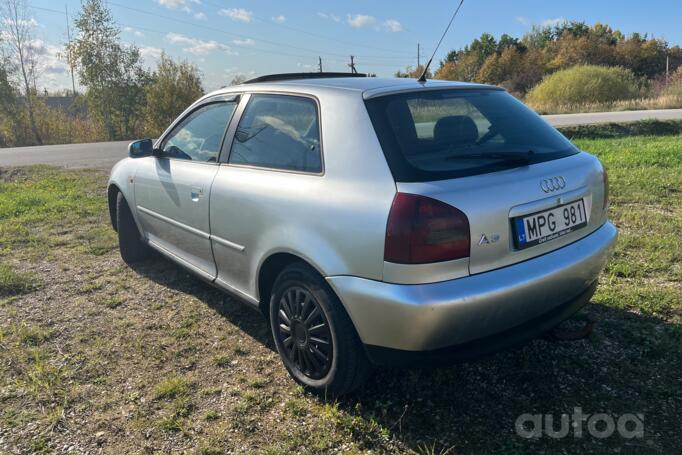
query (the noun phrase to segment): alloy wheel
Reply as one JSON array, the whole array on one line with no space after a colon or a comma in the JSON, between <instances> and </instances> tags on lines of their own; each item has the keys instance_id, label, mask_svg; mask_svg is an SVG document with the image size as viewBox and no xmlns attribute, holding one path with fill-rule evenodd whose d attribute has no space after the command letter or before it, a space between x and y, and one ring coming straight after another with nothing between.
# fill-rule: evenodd
<instances>
[{"instance_id":1,"label":"alloy wheel","mask_svg":"<svg viewBox=\"0 0 682 455\"><path fill-rule=\"evenodd\" d=\"M321 379L327 374L332 364L333 342L329 323L322 309L312 294L307 290L301 287L289 287L281 296L278 309L278 336L285 355L292 365L306 376L312 379Z\"/></svg>"}]
</instances>

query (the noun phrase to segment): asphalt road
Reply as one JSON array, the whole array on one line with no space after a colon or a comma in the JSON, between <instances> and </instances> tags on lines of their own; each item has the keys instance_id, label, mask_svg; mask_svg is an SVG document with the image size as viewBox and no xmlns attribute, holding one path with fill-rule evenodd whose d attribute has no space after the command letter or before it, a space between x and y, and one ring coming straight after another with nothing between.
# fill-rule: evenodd
<instances>
[{"instance_id":1,"label":"asphalt road","mask_svg":"<svg viewBox=\"0 0 682 455\"><path fill-rule=\"evenodd\" d=\"M22 147L0 149L0 167L9 167L36 164L46 164L67 167L94 168L109 169L118 161L127 156L127 145L129 141L115 142ZM556 127L616 122L628 122L646 119L654 119L663 120L682 119L682 109L671 109L667 110L653 110L575 114L549 115L543 117L550 123Z\"/></svg>"},{"instance_id":2,"label":"asphalt road","mask_svg":"<svg viewBox=\"0 0 682 455\"><path fill-rule=\"evenodd\" d=\"M682 119L682 109L666 109L662 110L647 110L631 111L613 112L595 113L573 114L547 115L543 116L549 123L556 127L618 122L619 123L630 122L648 119L665 120L675 120Z\"/></svg>"},{"instance_id":3,"label":"asphalt road","mask_svg":"<svg viewBox=\"0 0 682 455\"><path fill-rule=\"evenodd\" d=\"M0 149L0 167L21 166L36 164L45 164L74 168L92 168L111 169L116 162L127 156L127 147L129 140L119 142L109 142L78 144L71 144L6 148Z\"/></svg>"}]
</instances>

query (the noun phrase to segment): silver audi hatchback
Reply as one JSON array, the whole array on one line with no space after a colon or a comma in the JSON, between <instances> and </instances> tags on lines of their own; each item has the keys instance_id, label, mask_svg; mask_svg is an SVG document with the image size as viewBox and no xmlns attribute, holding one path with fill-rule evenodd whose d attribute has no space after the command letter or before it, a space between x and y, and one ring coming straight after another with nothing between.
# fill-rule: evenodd
<instances>
[{"instance_id":1,"label":"silver audi hatchback","mask_svg":"<svg viewBox=\"0 0 682 455\"><path fill-rule=\"evenodd\" d=\"M452 82L356 77L346 74L299 74L268 76L210 93L191 105L154 143L150 139L130 143L129 156L113 168L108 189L111 219L119 237L121 256L128 263L145 259L152 248L216 286L261 310L269 319L275 346L293 379L316 392L337 395L354 390L366 380L373 365L440 364L478 357L543 334L586 304L594 293L599 275L614 247L617 231L607 218L607 176L598 159L578 148L510 94L497 87Z\"/></svg>"}]
</instances>

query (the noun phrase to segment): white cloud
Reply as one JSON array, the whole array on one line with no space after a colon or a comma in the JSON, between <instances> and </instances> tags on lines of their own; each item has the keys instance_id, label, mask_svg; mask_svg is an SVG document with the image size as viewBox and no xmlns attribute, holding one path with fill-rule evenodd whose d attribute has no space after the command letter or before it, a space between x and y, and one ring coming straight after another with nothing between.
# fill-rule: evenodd
<instances>
[{"instance_id":1,"label":"white cloud","mask_svg":"<svg viewBox=\"0 0 682 455\"><path fill-rule=\"evenodd\" d=\"M234 20L243 22L248 23L253 20L253 14L252 12L242 8L234 8L230 9L221 9L218 13L223 16L229 17Z\"/></svg>"},{"instance_id":2,"label":"white cloud","mask_svg":"<svg viewBox=\"0 0 682 455\"><path fill-rule=\"evenodd\" d=\"M127 26L123 28L123 31L127 33L130 33L138 37L143 37L145 36L144 33L131 27Z\"/></svg>"},{"instance_id":3,"label":"white cloud","mask_svg":"<svg viewBox=\"0 0 682 455\"><path fill-rule=\"evenodd\" d=\"M22 26L30 27L31 28L36 27L40 24L33 18L29 18L31 19L24 20L20 20L19 19L18 24ZM13 21L9 18L5 18L2 22L6 25L12 25Z\"/></svg>"},{"instance_id":4,"label":"white cloud","mask_svg":"<svg viewBox=\"0 0 682 455\"><path fill-rule=\"evenodd\" d=\"M530 21L527 17L523 16L517 16L515 19L517 22L526 27L527 27L530 25Z\"/></svg>"},{"instance_id":5,"label":"white cloud","mask_svg":"<svg viewBox=\"0 0 682 455\"><path fill-rule=\"evenodd\" d=\"M196 4L200 4L200 0L157 0L157 3L160 5L170 9L182 9L189 8L189 4L192 3Z\"/></svg>"},{"instance_id":6,"label":"white cloud","mask_svg":"<svg viewBox=\"0 0 682 455\"><path fill-rule=\"evenodd\" d=\"M341 17L333 14L329 14L321 12L318 12L317 15L321 18L331 20L338 23L339 22L341 21Z\"/></svg>"},{"instance_id":7,"label":"white cloud","mask_svg":"<svg viewBox=\"0 0 682 455\"><path fill-rule=\"evenodd\" d=\"M237 39L230 41L233 43L231 44L239 45L243 45L241 46L248 45L254 45L255 43L256 42L252 39L248 38L246 39Z\"/></svg>"},{"instance_id":8,"label":"white cloud","mask_svg":"<svg viewBox=\"0 0 682 455\"><path fill-rule=\"evenodd\" d=\"M360 14L352 15L349 14L347 17L347 21L349 25L350 25L354 28L361 28L371 26L376 23L376 19L372 16Z\"/></svg>"},{"instance_id":9,"label":"white cloud","mask_svg":"<svg viewBox=\"0 0 682 455\"><path fill-rule=\"evenodd\" d=\"M138 48L140 52L141 58L148 63L151 61L155 61L159 60L163 51L162 49L155 47L146 46L142 46Z\"/></svg>"},{"instance_id":10,"label":"white cloud","mask_svg":"<svg viewBox=\"0 0 682 455\"><path fill-rule=\"evenodd\" d=\"M205 14L201 12L194 13L189 4L201 5L201 0L155 0L160 5L170 9L178 9L188 14L193 14L196 19L202 20L206 18Z\"/></svg>"},{"instance_id":11,"label":"white cloud","mask_svg":"<svg viewBox=\"0 0 682 455\"><path fill-rule=\"evenodd\" d=\"M566 19L562 17L557 17L559 18L554 18L546 19L541 22L541 26L546 27L559 25L567 21L566 20Z\"/></svg>"},{"instance_id":12,"label":"white cloud","mask_svg":"<svg viewBox=\"0 0 682 455\"><path fill-rule=\"evenodd\" d=\"M39 73L50 74L60 74L69 71L69 67L64 58L64 49L61 47L49 44L39 39L31 41L30 45L34 54L38 57L37 59L39 66Z\"/></svg>"},{"instance_id":13,"label":"white cloud","mask_svg":"<svg viewBox=\"0 0 682 455\"><path fill-rule=\"evenodd\" d=\"M392 32L401 32L404 30L402 25L399 21L392 19L387 19L389 20L385 20L382 24L382 28L387 31Z\"/></svg>"},{"instance_id":14,"label":"white cloud","mask_svg":"<svg viewBox=\"0 0 682 455\"><path fill-rule=\"evenodd\" d=\"M272 17L272 21L273 21L280 24L286 22L287 18L283 15L280 15Z\"/></svg>"},{"instance_id":15,"label":"white cloud","mask_svg":"<svg viewBox=\"0 0 682 455\"><path fill-rule=\"evenodd\" d=\"M183 51L196 55L205 55L212 52L218 51L226 53L229 55L238 55L238 53L234 52L229 46L212 40L206 41L190 37L180 34L171 32L166 35L166 39L169 43L184 46Z\"/></svg>"}]
</instances>

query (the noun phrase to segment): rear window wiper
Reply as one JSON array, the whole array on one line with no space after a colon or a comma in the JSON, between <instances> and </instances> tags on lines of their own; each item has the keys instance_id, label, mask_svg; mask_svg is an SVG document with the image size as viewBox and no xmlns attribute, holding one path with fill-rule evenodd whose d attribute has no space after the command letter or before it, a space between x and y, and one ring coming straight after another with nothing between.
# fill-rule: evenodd
<instances>
[{"instance_id":1,"label":"rear window wiper","mask_svg":"<svg viewBox=\"0 0 682 455\"><path fill-rule=\"evenodd\" d=\"M447 160L470 159L476 160L477 159L484 159L499 160L509 162L528 164L532 161L535 155L534 151L529 151L527 152L500 152L478 153L472 153L453 155L446 158Z\"/></svg>"}]
</instances>

